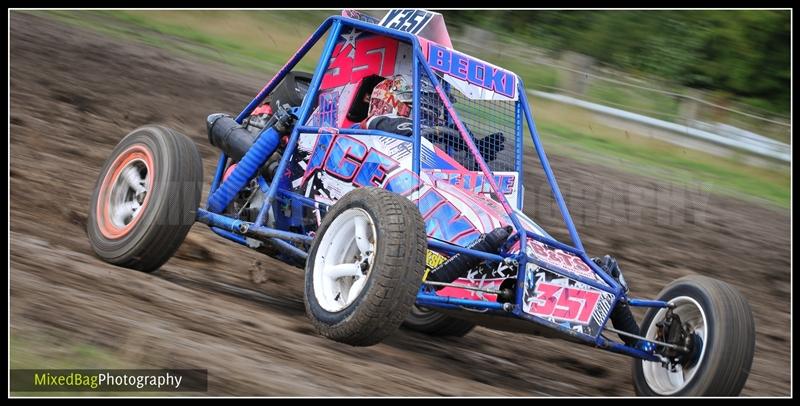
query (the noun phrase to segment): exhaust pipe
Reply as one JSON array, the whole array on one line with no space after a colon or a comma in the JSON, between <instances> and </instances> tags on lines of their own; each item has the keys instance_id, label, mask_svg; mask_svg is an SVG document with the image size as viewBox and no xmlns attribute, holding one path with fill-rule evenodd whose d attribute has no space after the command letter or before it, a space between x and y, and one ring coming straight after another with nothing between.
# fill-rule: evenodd
<instances>
[{"instance_id":1,"label":"exhaust pipe","mask_svg":"<svg viewBox=\"0 0 800 406\"><path fill-rule=\"evenodd\" d=\"M256 140L257 135L246 129L235 121L231 116L220 113L208 115L207 122L207 127L209 142L220 149L233 159L234 162L239 162Z\"/></svg>"},{"instance_id":2,"label":"exhaust pipe","mask_svg":"<svg viewBox=\"0 0 800 406\"><path fill-rule=\"evenodd\" d=\"M478 265L482 261L479 258L468 254L459 253L454 255L434 269L428 274L427 281L438 282L448 284L453 282L459 278L466 276L468 271ZM510 236L513 229L511 226L506 226L495 229L489 233L483 234L467 247L473 249L486 252L496 253L502 245ZM445 287L441 285L433 285L437 291Z\"/></svg>"}]
</instances>

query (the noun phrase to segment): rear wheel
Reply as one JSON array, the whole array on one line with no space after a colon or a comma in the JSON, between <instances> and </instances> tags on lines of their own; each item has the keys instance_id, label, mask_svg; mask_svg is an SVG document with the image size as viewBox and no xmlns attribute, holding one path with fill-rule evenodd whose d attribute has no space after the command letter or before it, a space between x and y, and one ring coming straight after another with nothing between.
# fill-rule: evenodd
<instances>
[{"instance_id":1,"label":"rear wheel","mask_svg":"<svg viewBox=\"0 0 800 406\"><path fill-rule=\"evenodd\" d=\"M406 198L382 189L360 188L348 193L334 205L324 218L310 249L305 272L305 300L308 317L323 336L355 346L374 345L396 330L411 310L421 283L427 246L424 222L417 207Z\"/></svg>"},{"instance_id":2,"label":"rear wheel","mask_svg":"<svg viewBox=\"0 0 800 406\"><path fill-rule=\"evenodd\" d=\"M456 318L444 314L422 306L414 305L410 313L402 324L406 328L433 336L446 336L463 337L475 328L475 324Z\"/></svg>"},{"instance_id":3,"label":"rear wheel","mask_svg":"<svg viewBox=\"0 0 800 406\"><path fill-rule=\"evenodd\" d=\"M677 280L663 289L658 299L674 304L671 314L679 316L671 319L668 309L651 309L645 317L641 330L648 339L665 340L664 327L671 320L680 322L682 334L674 334L666 342L688 346L691 352L678 354L675 364L664 366L659 362L634 360L633 379L637 394L648 396L735 396L739 394L748 377L754 354L755 340L755 328L752 313L746 300L739 292L726 283L703 276L689 276Z\"/></svg>"},{"instance_id":4,"label":"rear wheel","mask_svg":"<svg viewBox=\"0 0 800 406\"><path fill-rule=\"evenodd\" d=\"M87 232L92 248L100 258L112 264L147 272L156 270L171 257L180 245L194 222L202 190L202 161L194 143L185 136L163 126L145 126L135 130L120 141L100 172L91 200L87 228Z\"/></svg>"}]
</instances>

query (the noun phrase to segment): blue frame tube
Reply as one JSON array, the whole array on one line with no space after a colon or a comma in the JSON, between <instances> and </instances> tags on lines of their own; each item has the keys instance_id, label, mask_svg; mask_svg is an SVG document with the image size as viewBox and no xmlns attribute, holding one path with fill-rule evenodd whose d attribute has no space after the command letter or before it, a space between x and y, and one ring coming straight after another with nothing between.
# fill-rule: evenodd
<instances>
[{"instance_id":1,"label":"blue frame tube","mask_svg":"<svg viewBox=\"0 0 800 406\"><path fill-rule=\"evenodd\" d=\"M419 101L420 95L420 86L415 85L420 82L419 61L421 58L419 54L419 45L415 43L413 46L413 57L412 76L413 74L412 98L414 102L412 110L412 138L413 142L412 161L412 169L413 173L420 177L421 171L421 147L420 116L420 105ZM416 192L420 189L415 189L416 199L418 195Z\"/></svg>"},{"instance_id":2,"label":"blue frame tube","mask_svg":"<svg viewBox=\"0 0 800 406\"><path fill-rule=\"evenodd\" d=\"M197 221L212 226L241 235L244 234L253 234L257 236L268 238L274 238L305 243L309 243L314 239L306 235L256 225L252 223L230 218L223 215L210 212L202 209L198 209L197 214Z\"/></svg>"},{"instance_id":3,"label":"blue frame tube","mask_svg":"<svg viewBox=\"0 0 800 406\"><path fill-rule=\"evenodd\" d=\"M269 185L263 177L264 176L258 175L256 179L259 186L261 192L264 193L269 189Z\"/></svg>"},{"instance_id":4,"label":"blue frame tube","mask_svg":"<svg viewBox=\"0 0 800 406\"><path fill-rule=\"evenodd\" d=\"M294 233L268 227L255 225L254 223L245 223L248 227L247 234L254 234L261 237L268 238L277 238L283 240L298 242L308 244L312 242L313 238L303 234Z\"/></svg>"},{"instance_id":5,"label":"blue frame tube","mask_svg":"<svg viewBox=\"0 0 800 406\"><path fill-rule=\"evenodd\" d=\"M445 296L439 296L427 294L418 294L417 299L418 303L431 305L446 304L461 306L468 306L480 309L503 310L503 304L501 303L476 300L461 299Z\"/></svg>"},{"instance_id":6,"label":"blue frame tube","mask_svg":"<svg viewBox=\"0 0 800 406\"><path fill-rule=\"evenodd\" d=\"M212 181L210 190L209 195L210 196L216 191L220 184L225 170L228 157L223 151L220 156L216 170L215 175Z\"/></svg>"},{"instance_id":7,"label":"blue frame tube","mask_svg":"<svg viewBox=\"0 0 800 406\"><path fill-rule=\"evenodd\" d=\"M455 253L461 253L494 262L502 262L506 257L499 255L454 245L430 238L428 238L428 245L431 249Z\"/></svg>"},{"instance_id":8,"label":"blue frame tube","mask_svg":"<svg viewBox=\"0 0 800 406\"><path fill-rule=\"evenodd\" d=\"M439 95L441 100L453 119L465 143L474 157L483 174L486 178L495 197L504 209L509 217L514 227L517 231L524 230L516 214L511 207L504 195L500 193L493 175L488 169L488 166L478 151L477 147L471 137L468 136L464 125L458 117L449 99L445 96L440 82L425 60L422 60L419 54L414 62L422 65L426 74ZM525 233L520 232L521 247L526 247ZM417 49L419 45L415 38L414 44ZM415 106L419 104L418 98L414 100ZM416 142L420 142L419 135L415 139Z\"/></svg>"},{"instance_id":9,"label":"blue frame tube","mask_svg":"<svg viewBox=\"0 0 800 406\"><path fill-rule=\"evenodd\" d=\"M316 206L325 207L331 207L328 204L321 202L316 201L307 197L281 188L278 192L280 196L290 200L294 200L299 202L308 207L318 207Z\"/></svg>"},{"instance_id":10,"label":"blue frame tube","mask_svg":"<svg viewBox=\"0 0 800 406\"><path fill-rule=\"evenodd\" d=\"M629 356L649 361L659 362L662 360L655 355L623 344L606 340L602 337L598 337L598 341L597 346L608 351Z\"/></svg>"},{"instance_id":11,"label":"blue frame tube","mask_svg":"<svg viewBox=\"0 0 800 406\"><path fill-rule=\"evenodd\" d=\"M643 299L630 298L626 301L630 306L641 307L661 308L665 308L669 307L669 303L664 301Z\"/></svg>"},{"instance_id":12,"label":"blue frame tube","mask_svg":"<svg viewBox=\"0 0 800 406\"><path fill-rule=\"evenodd\" d=\"M554 197L557 203L563 219L566 224L573 243L578 250L583 252L584 248L574 225L547 158L540 141L527 99L524 85L521 78L518 78L518 84L519 100L522 105L534 145L537 154L539 158Z\"/></svg>"},{"instance_id":13,"label":"blue frame tube","mask_svg":"<svg viewBox=\"0 0 800 406\"><path fill-rule=\"evenodd\" d=\"M246 246L248 246L246 240L243 236L235 234L231 232L215 226L210 226L211 230L220 236L239 244Z\"/></svg>"},{"instance_id":14,"label":"blue frame tube","mask_svg":"<svg viewBox=\"0 0 800 406\"><path fill-rule=\"evenodd\" d=\"M652 354L623 344L610 341L599 335L595 338L582 334L576 334L572 330L532 315L522 313L521 318L534 322L547 328L554 329L579 340L584 344L597 347L601 349L634 357L650 361L660 361L659 358Z\"/></svg>"},{"instance_id":15,"label":"blue frame tube","mask_svg":"<svg viewBox=\"0 0 800 406\"><path fill-rule=\"evenodd\" d=\"M573 247L563 243L557 240L545 236L541 236L527 229L526 232L530 238L537 241L554 247L579 256L582 252Z\"/></svg>"},{"instance_id":16,"label":"blue frame tube","mask_svg":"<svg viewBox=\"0 0 800 406\"><path fill-rule=\"evenodd\" d=\"M296 65L316 43L328 29L328 27L334 21L328 17L295 53L290 59L278 72L261 90L253 100L238 115L235 120L239 124L258 106L283 78L289 72L293 69Z\"/></svg>"},{"instance_id":17,"label":"blue frame tube","mask_svg":"<svg viewBox=\"0 0 800 406\"><path fill-rule=\"evenodd\" d=\"M388 137L409 142L413 142L412 138L379 130L355 129L343 129L336 129L336 134L351 135L377 136ZM325 131L326 127L308 126L295 126L301 133L319 133Z\"/></svg>"},{"instance_id":18,"label":"blue frame tube","mask_svg":"<svg viewBox=\"0 0 800 406\"><path fill-rule=\"evenodd\" d=\"M308 257L307 253L284 241L276 238L270 238L269 240L283 252L304 260ZM249 247L249 245L243 236L225 230L215 226L209 227L217 234L233 242Z\"/></svg>"},{"instance_id":19,"label":"blue frame tube","mask_svg":"<svg viewBox=\"0 0 800 406\"><path fill-rule=\"evenodd\" d=\"M538 235L527 229L527 233L530 238L543 243L576 255L580 257L595 273L599 275L605 283L614 288L614 293L618 296L622 293L621 286L612 278L592 261L586 254L586 253L575 248L553 239Z\"/></svg>"},{"instance_id":20,"label":"blue frame tube","mask_svg":"<svg viewBox=\"0 0 800 406\"><path fill-rule=\"evenodd\" d=\"M624 296L624 293L621 284L616 281L596 264L591 260L585 252L582 252L578 254L584 262L589 265L592 270L603 279L603 281L614 288L614 293L617 298L618 299Z\"/></svg>"},{"instance_id":21,"label":"blue frame tube","mask_svg":"<svg viewBox=\"0 0 800 406\"><path fill-rule=\"evenodd\" d=\"M513 309L513 313L518 316L524 315L523 308L523 299L528 260L527 251L527 247L520 244L520 250L517 257L518 262L517 273L517 282L515 288L515 308ZM523 231L520 235L521 242L525 234Z\"/></svg>"},{"instance_id":22,"label":"blue frame tube","mask_svg":"<svg viewBox=\"0 0 800 406\"><path fill-rule=\"evenodd\" d=\"M334 22L319 60L312 78L312 80L299 112L297 123L302 125L305 124L309 117L311 108L317 96L322 79L330 63L330 58L339 36L342 27L341 22L333 17L329 17L323 25L334 18ZM276 172L277 177L282 177L286 169L289 160L293 154L297 144L299 136L299 129L295 125ZM274 202L281 178L273 181L267 195L267 199L260 212L257 219L257 225L263 225L263 215L268 207Z\"/></svg>"},{"instance_id":23,"label":"blue frame tube","mask_svg":"<svg viewBox=\"0 0 800 406\"><path fill-rule=\"evenodd\" d=\"M536 258L528 257L528 261L533 263L553 273L576 280L580 282L606 292L615 293L616 295L616 289L613 285L607 286L603 285L598 282L560 268L552 265L546 264Z\"/></svg>"},{"instance_id":24,"label":"blue frame tube","mask_svg":"<svg viewBox=\"0 0 800 406\"><path fill-rule=\"evenodd\" d=\"M308 255L307 253L288 243L283 240L276 238L269 238L270 242L274 244L277 248L283 252L294 256L303 260L307 259ZM250 247L244 236L226 230L216 226L210 226L213 232L214 232L222 237L247 247Z\"/></svg>"},{"instance_id":25,"label":"blue frame tube","mask_svg":"<svg viewBox=\"0 0 800 406\"><path fill-rule=\"evenodd\" d=\"M594 337L583 334L579 334L570 329L539 317L523 312L519 309L520 313L517 314L517 309L515 309L515 314L522 319L532 322L549 329L557 331L567 336L570 336L578 340L587 345L595 346L597 342Z\"/></svg>"},{"instance_id":26,"label":"blue frame tube","mask_svg":"<svg viewBox=\"0 0 800 406\"><path fill-rule=\"evenodd\" d=\"M430 307L434 307L438 309L463 310L463 307L456 305L445 303L431 303L424 301L417 301L415 304ZM504 314L492 310L492 314Z\"/></svg>"},{"instance_id":27,"label":"blue frame tube","mask_svg":"<svg viewBox=\"0 0 800 406\"><path fill-rule=\"evenodd\" d=\"M306 260L309 254L288 243L280 239L276 238L270 238L270 241L276 245L280 249L284 252L295 256L301 259Z\"/></svg>"},{"instance_id":28,"label":"blue frame tube","mask_svg":"<svg viewBox=\"0 0 800 406\"><path fill-rule=\"evenodd\" d=\"M423 57L417 36L344 17L332 16L325 20L290 59L235 119L239 123L257 107L283 78L307 53L332 26L330 33L317 66L306 98L299 111L299 120L292 133L286 150L279 164L277 173L283 173L294 150L300 133L317 128L305 126L316 98L323 75L330 61L330 57L343 25L401 40L411 44L413 49L413 68L414 82L418 83L423 72L428 76L434 86L441 92L441 84ZM523 173L522 158L524 143L521 119L523 111L538 156L575 247L547 238L543 238L525 230L503 194L499 193L492 176L487 176L494 195L499 199L516 229L520 240L520 252L512 256L520 262L517 289L517 303L512 315L561 331L565 328L544 321L522 312L520 304L527 260L527 236L542 242L578 255L611 286L616 287L618 299L621 295L621 287L587 257L541 144L530 109L522 80L518 78L518 88L519 94L515 114L517 124L516 167L519 173L521 186ZM239 233L243 226L250 228L254 226L273 235L280 235L310 242L309 236L263 227L264 215L275 199L281 182L277 180L268 185L259 178L259 183L268 198L260 213L256 223L248 223L198 209L197 220L211 225L213 231L237 243L247 242ZM426 294L421 292L417 297L420 303L444 307L472 306L479 309L502 310L503 304L494 302L467 300ZM607 341L601 335L590 341L587 336L579 336L581 341L599 346L610 351L648 360L659 361L654 355L617 343ZM414 171L420 176L420 159L421 135L419 129L419 86L414 86L414 127L411 139L414 149ZM492 261L502 261L506 257L430 240L429 247L449 252L463 253ZM281 239L273 237L268 238L284 251L301 258L306 258L308 254ZM223 153L220 157L211 188L212 192L218 188L225 169L228 157ZM405 139L397 135L388 133L353 129L338 129L341 134L384 136ZM666 302L637 299L632 299L628 301L632 306L665 307ZM488 168L479 153L477 159L482 172L487 175ZM466 136L465 142L475 151L475 144ZM450 111L454 111L450 102L445 97L443 101ZM454 113L453 119L463 128L460 118ZM517 205L521 205L522 200L518 200ZM286 194L290 199L295 196Z\"/></svg>"},{"instance_id":29,"label":"blue frame tube","mask_svg":"<svg viewBox=\"0 0 800 406\"><path fill-rule=\"evenodd\" d=\"M239 233L242 228L245 224L245 222L222 215L216 214L203 209L197 209L196 221L231 232Z\"/></svg>"},{"instance_id":30,"label":"blue frame tube","mask_svg":"<svg viewBox=\"0 0 800 406\"><path fill-rule=\"evenodd\" d=\"M518 174L518 186L517 209L521 211L523 206L524 198L524 169L523 165L524 143L522 126L521 107L521 100L519 97L515 106L515 124L516 142L515 167Z\"/></svg>"}]
</instances>

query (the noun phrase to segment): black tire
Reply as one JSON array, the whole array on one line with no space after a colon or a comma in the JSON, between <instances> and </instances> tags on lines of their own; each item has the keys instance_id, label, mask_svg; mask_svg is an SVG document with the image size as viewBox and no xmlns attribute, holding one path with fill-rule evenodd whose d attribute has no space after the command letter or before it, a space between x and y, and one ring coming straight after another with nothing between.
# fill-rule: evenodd
<instances>
[{"instance_id":1,"label":"black tire","mask_svg":"<svg viewBox=\"0 0 800 406\"><path fill-rule=\"evenodd\" d=\"M277 112L279 105L289 104L292 107L299 107L301 104L308 90L313 75L305 72L289 72L275 89L271 93L269 97L271 107L273 112Z\"/></svg>"},{"instance_id":2,"label":"black tire","mask_svg":"<svg viewBox=\"0 0 800 406\"><path fill-rule=\"evenodd\" d=\"M753 360L755 343L755 324L749 304L738 291L728 284L708 277L692 275L678 279L663 289L659 295L659 300L670 301L680 297L689 297L700 305L707 321L705 342L706 346L704 354L696 362L696 371L693 377L679 390L668 395L673 396L738 396L748 377ZM633 369L633 378L636 394L644 396L655 396L666 395L666 390L655 390L645 377L645 361L635 359ZM647 333L660 309L651 309L644 319L641 330L643 335ZM651 366L659 364L647 363Z\"/></svg>"},{"instance_id":3,"label":"black tire","mask_svg":"<svg viewBox=\"0 0 800 406\"><path fill-rule=\"evenodd\" d=\"M436 311L415 305L403 323L403 327L433 336L444 337L463 337L475 328L475 324L467 321L452 317Z\"/></svg>"},{"instance_id":4,"label":"black tire","mask_svg":"<svg viewBox=\"0 0 800 406\"><path fill-rule=\"evenodd\" d=\"M399 195L378 188L359 188L348 193L334 205L322 221L311 247L305 270L305 301L307 314L320 334L336 341L356 346L367 346L377 344L398 328L413 306L421 283L425 265L427 242L424 222L417 207L409 200ZM367 213L374 226L376 238L372 263L361 291L347 306L337 311L326 311L317 298L314 282L315 264L318 250L325 235L337 217L354 208L360 209Z\"/></svg>"},{"instance_id":5,"label":"black tire","mask_svg":"<svg viewBox=\"0 0 800 406\"><path fill-rule=\"evenodd\" d=\"M151 272L157 269L173 255L185 238L195 219L202 191L203 171L201 158L195 145L189 138L166 127L153 125L138 128L124 137L114 149L100 172L90 203L87 226L87 232L92 248L99 257L108 263L145 272ZM135 219L121 227L111 219L112 198L114 190L124 190L124 186L114 187L117 178L124 177L125 168L133 164L124 164L131 158L139 169L139 174L148 173L152 175L147 181L142 181L142 185L149 184L141 208Z\"/></svg>"}]
</instances>

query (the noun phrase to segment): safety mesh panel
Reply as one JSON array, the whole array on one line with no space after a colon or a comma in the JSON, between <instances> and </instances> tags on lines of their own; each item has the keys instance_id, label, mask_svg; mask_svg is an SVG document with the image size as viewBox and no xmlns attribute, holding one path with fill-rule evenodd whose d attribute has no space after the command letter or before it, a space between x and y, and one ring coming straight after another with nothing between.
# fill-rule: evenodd
<instances>
[{"instance_id":1,"label":"safety mesh panel","mask_svg":"<svg viewBox=\"0 0 800 406\"><path fill-rule=\"evenodd\" d=\"M471 100L456 89L450 88L446 90L448 98L452 103L458 117L467 129L491 171L515 171L516 119L516 101ZM559 241L572 243L540 161L532 145L530 133L525 123L521 123L524 145L523 152L526 157L523 195L524 203L524 213ZM424 72L420 76L421 92L421 124L423 135L468 170L479 171L478 165L457 130L454 122L435 90L431 90L436 97L425 98L432 85ZM560 185L565 198L568 202L573 200L574 185L564 179ZM448 85L441 77L437 77L444 88ZM438 131L424 130L426 126ZM492 199L497 200L497 195L491 194ZM517 202L508 202L513 205ZM553 170L558 172L558 167Z\"/></svg>"},{"instance_id":2,"label":"safety mesh panel","mask_svg":"<svg viewBox=\"0 0 800 406\"><path fill-rule=\"evenodd\" d=\"M437 73L437 77L461 121L466 128L491 171L515 171L515 148L516 136L515 101L485 100L471 100L458 90L452 87ZM478 165L471 155L464 141L458 134L456 126L434 89L427 75L421 74L420 102L421 106L420 122L423 135L445 151L451 157L469 170L479 170Z\"/></svg>"}]
</instances>

